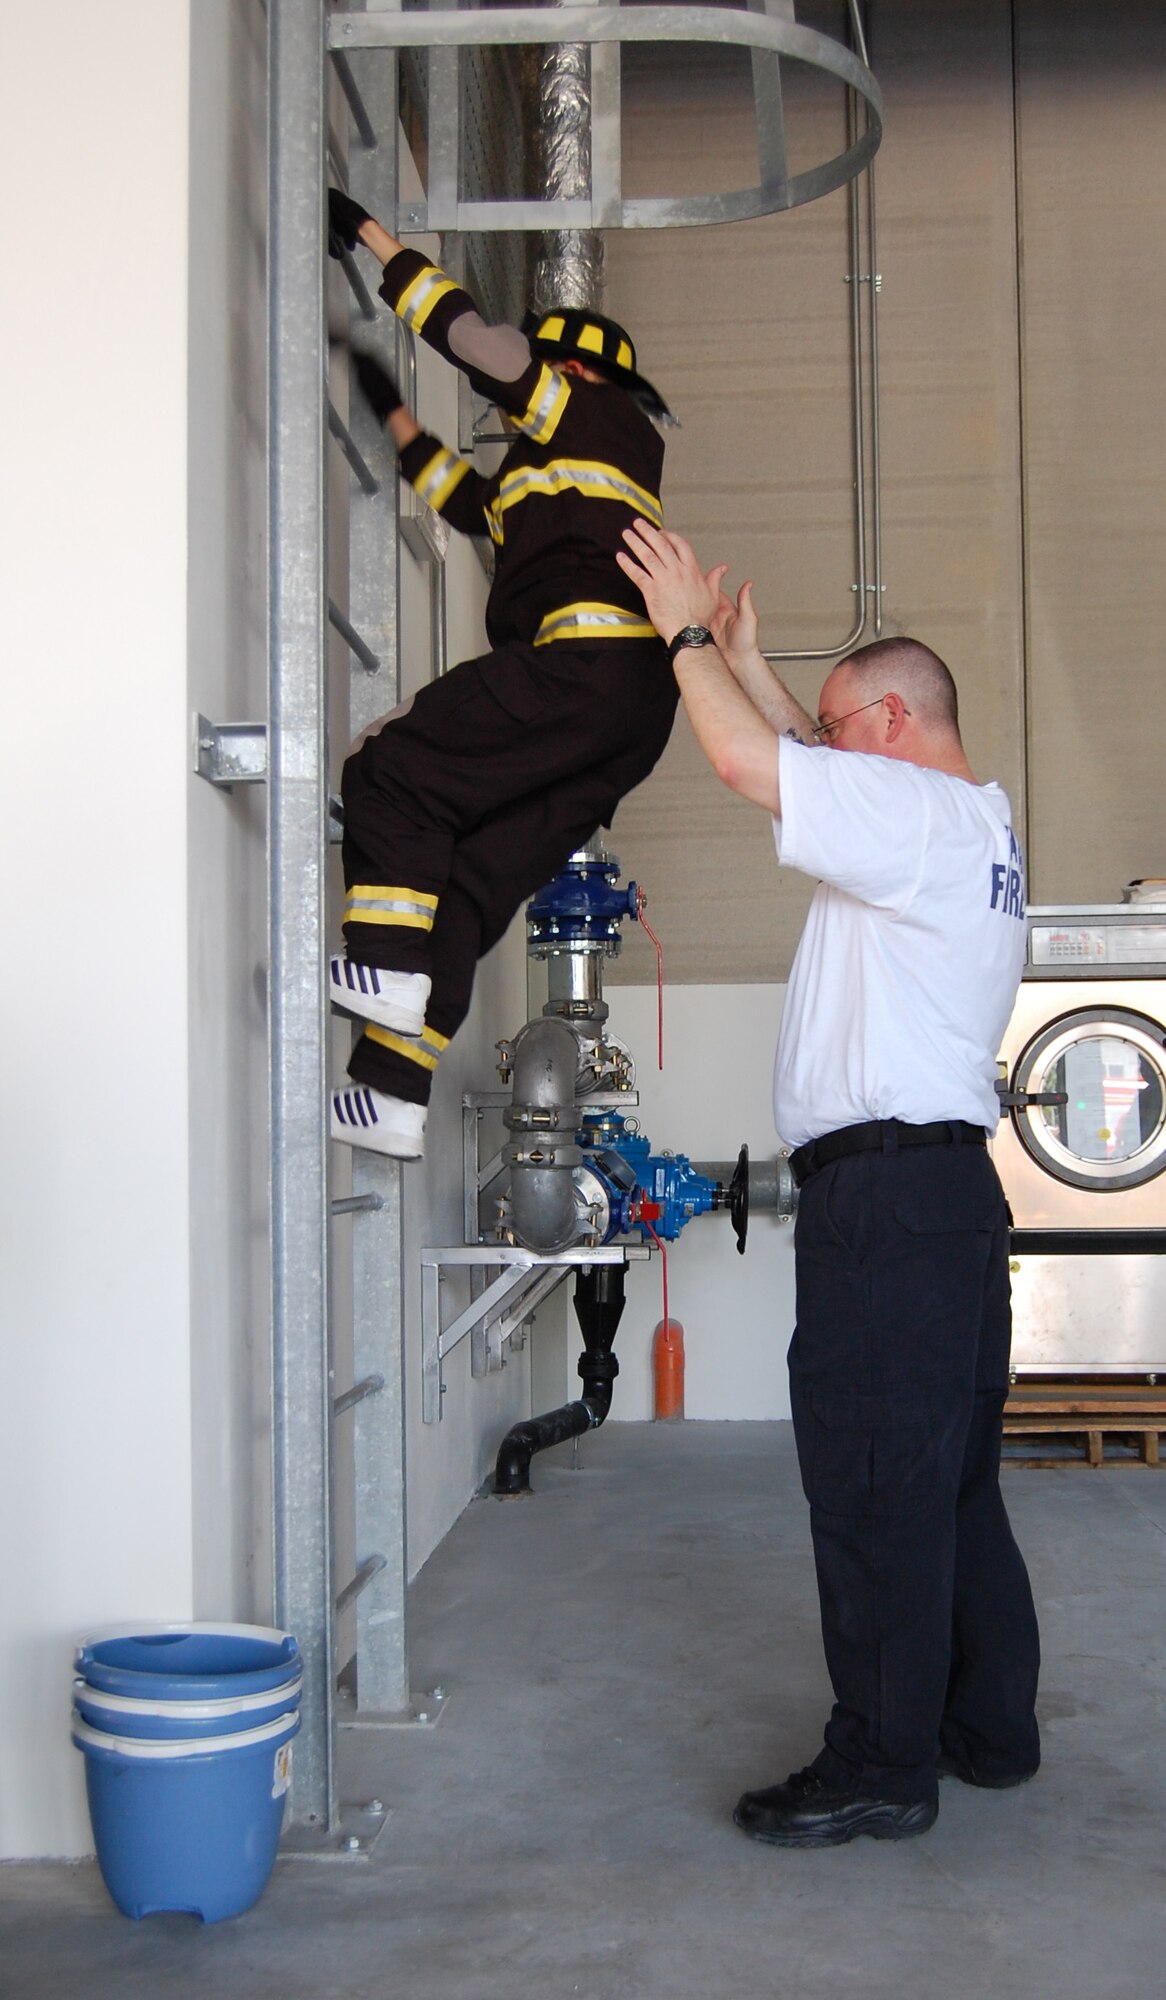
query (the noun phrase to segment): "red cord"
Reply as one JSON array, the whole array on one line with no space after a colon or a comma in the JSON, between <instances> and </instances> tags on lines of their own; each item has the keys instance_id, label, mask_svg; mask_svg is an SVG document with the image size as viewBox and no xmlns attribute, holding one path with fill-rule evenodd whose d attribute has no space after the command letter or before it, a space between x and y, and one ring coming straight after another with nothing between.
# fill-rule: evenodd
<instances>
[{"instance_id":1,"label":"red cord","mask_svg":"<svg viewBox=\"0 0 1166 2000\"><path fill-rule=\"evenodd\" d=\"M662 945L645 917L646 896L643 888L637 885L636 896L637 910L637 919L655 945L657 958L658 1022L658 1068L663 1071L663 991L662 968Z\"/></svg>"},{"instance_id":2,"label":"red cord","mask_svg":"<svg viewBox=\"0 0 1166 2000\"><path fill-rule=\"evenodd\" d=\"M642 1227L648 1231L660 1252L662 1269L663 1303L663 1317L665 1328L669 1323L668 1277L667 1250L651 1223L644 1217L638 1214L633 1217Z\"/></svg>"}]
</instances>

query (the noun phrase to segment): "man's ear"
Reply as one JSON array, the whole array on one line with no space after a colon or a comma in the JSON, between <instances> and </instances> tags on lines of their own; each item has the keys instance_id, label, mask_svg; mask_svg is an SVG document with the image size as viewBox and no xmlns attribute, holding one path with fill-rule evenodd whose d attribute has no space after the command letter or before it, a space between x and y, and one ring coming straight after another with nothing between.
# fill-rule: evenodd
<instances>
[{"instance_id":1,"label":"man's ear","mask_svg":"<svg viewBox=\"0 0 1166 2000\"><path fill-rule=\"evenodd\" d=\"M902 699L897 693L891 692L884 699L884 706L888 713L888 721L885 740L889 743L896 741L902 732L905 720L910 713Z\"/></svg>"}]
</instances>

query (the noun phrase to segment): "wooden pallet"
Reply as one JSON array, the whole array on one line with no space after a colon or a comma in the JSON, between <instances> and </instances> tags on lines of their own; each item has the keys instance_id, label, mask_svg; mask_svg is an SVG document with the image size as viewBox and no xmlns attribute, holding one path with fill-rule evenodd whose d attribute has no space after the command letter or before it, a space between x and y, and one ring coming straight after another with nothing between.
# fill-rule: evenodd
<instances>
[{"instance_id":1,"label":"wooden pallet","mask_svg":"<svg viewBox=\"0 0 1166 2000\"><path fill-rule=\"evenodd\" d=\"M1004 1442L1055 1435L1079 1445L1079 1459L1027 1456L1018 1461L1028 1466L1053 1467L1078 1461L1093 1467L1116 1464L1161 1465L1161 1439L1166 1430L1166 1389L1146 1380L1118 1382L1110 1378L1040 1379L1015 1382L1004 1409ZM1124 1456L1115 1458L1113 1448L1121 1440L1128 1446ZM1135 1446L1138 1456L1131 1455L1129 1445Z\"/></svg>"}]
</instances>

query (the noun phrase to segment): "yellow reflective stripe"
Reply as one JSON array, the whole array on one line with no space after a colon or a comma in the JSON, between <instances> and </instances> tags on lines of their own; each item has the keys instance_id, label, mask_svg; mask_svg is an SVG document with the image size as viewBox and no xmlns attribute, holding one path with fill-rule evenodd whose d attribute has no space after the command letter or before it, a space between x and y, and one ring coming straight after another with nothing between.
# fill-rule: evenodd
<instances>
[{"instance_id":1,"label":"yellow reflective stripe","mask_svg":"<svg viewBox=\"0 0 1166 2000\"><path fill-rule=\"evenodd\" d=\"M603 328L593 324L587 324L579 330L577 345L586 351L594 352L602 356L604 340Z\"/></svg>"},{"instance_id":2,"label":"yellow reflective stripe","mask_svg":"<svg viewBox=\"0 0 1166 2000\"><path fill-rule=\"evenodd\" d=\"M519 428L540 443L548 443L558 426L571 394L568 379L544 362L525 411L515 420Z\"/></svg>"},{"instance_id":3,"label":"yellow reflective stripe","mask_svg":"<svg viewBox=\"0 0 1166 2000\"><path fill-rule=\"evenodd\" d=\"M385 925L396 924L401 926L431 930L438 901L436 896L393 885L359 885L354 885L347 894L342 921Z\"/></svg>"},{"instance_id":4,"label":"yellow reflective stripe","mask_svg":"<svg viewBox=\"0 0 1166 2000\"><path fill-rule=\"evenodd\" d=\"M625 639L657 637L656 631L651 622L625 609L604 604L583 602L561 607L543 617L533 642L536 647L564 639L609 637Z\"/></svg>"},{"instance_id":5,"label":"yellow reflective stripe","mask_svg":"<svg viewBox=\"0 0 1166 2000\"><path fill-rule=\"evenodd\" d=\"M620 340L617 352L617 365L631 370L633 366L633 359L632 350L627 340Z\"/></svg>"},{"instance_id":6,"label":"yellow reflective stripe","mask_svg":"<svg viewBox=\"0 0 1166 2000\"><path fill-rule=\"evenodd\" d=\"M395 312L413 331L420 332L441 298L458 289L457 285L436 266L426 265L405 289L396 304Z\"/></svg>"},{"instance_id":7,"label":"yellow reflective stripe","mask_svg":"<svg viewBox=\"0 0 1166 2000\"><path fill-rule=\"evenodd\" d=\"M500 501L496 496L485 512L489 532L492 539L497 545L501 546L504 538L504 531Z\"/></svg>"},{"instance_id":8,"label":"yellow reflective stripe","mask_svg":"<svg viewBox=\"0 0 1166 2000\"><path fill-rule=\"evenodd\" d=\"M412 482L415 490L434 510L439 511L460 482L470 470L469 464L447 448L443 446L427 463Z\"/></svg>"},{"instance_id":9,"label":"yellow reflective stripe","mask_svg":"<svg viewBox=\"0 0 1166 2000\"><path fill-rule=\"evenodd\" d=\"M498 510L498 525L501 530L501 512L535 493L550 495L576 490L589 498L622 502L641 514L657 527L663 527L663 512L658 497L640 486L617 468L603 462L559 459L542 466L520 467L503 476L498 496L490 511Z\"/></svg>"},{"instance_id":10,"label":"yellow reflective stripe","mask_svg":"<svg viewBox=\"0 0 1166 2000\"><path fill-rule=\"evenodd\" d=\"M374 1024L366 1024L364 1031L369 1039L431 1071L436 1069L440 1056L449 1045L449 1040L426 1026L421 1036L414 1038L401 1037Z\"/></svg>"}]
</instances>

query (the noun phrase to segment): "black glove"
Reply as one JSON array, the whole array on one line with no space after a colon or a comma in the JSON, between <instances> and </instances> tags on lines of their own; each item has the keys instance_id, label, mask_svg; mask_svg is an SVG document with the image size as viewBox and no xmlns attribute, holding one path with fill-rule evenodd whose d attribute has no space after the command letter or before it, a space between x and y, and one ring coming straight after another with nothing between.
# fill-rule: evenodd
<instances>
[{"instance_id":1,"label":"black glove","mask_svg":"<svg viewBox=\"0 0 1166 2000\"><path fill-rule=\"evenodd\" d=\"M404 405L395 377L373 355L354 349L352 357L353 367L365 398L380 424L384 425L392 413Z\"/></svg>"},{"instance_id":2,"label":"black glove","mask_svg":"<svg viewBox=\"0 0 1166 2000\"><path fill-rule=\"evenodd\" d=\"M328 188L329 230L329 254L338 260L342 249L354 250L358 239L357 232L362 224L372 219L367 211L353 199L337 189Z\"/></svg>"}]
</instances>

